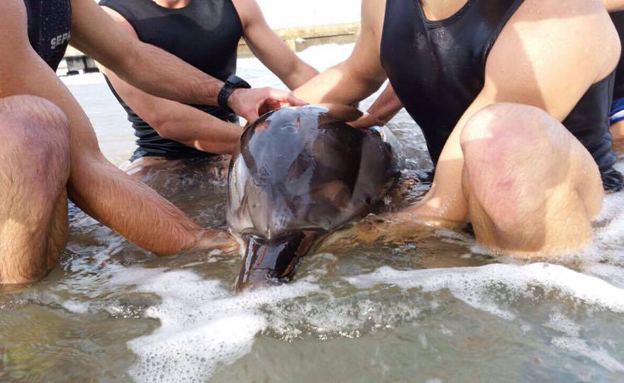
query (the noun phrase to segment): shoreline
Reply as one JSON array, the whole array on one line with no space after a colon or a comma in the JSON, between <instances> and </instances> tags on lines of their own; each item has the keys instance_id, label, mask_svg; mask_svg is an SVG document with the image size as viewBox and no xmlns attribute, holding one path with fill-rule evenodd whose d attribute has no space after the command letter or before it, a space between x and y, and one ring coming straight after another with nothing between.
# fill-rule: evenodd
<instances>
[{"instance_id":1,"label":"shoreline","mask_svg":"<svg viewBox=\"0 0 624 383\"><path fill-rule=\"evenodd\" d=\"M355 42L359 32L360 22L354 22L348 23L280 28L274 30L277 34L288 45L290 49L296 52L300 52L308 48L315 46L329 44L346 44ZM68 76L84 73L91 73L99 71L96 61L91 58L80 51L70 46L67 50L66 54L57 71L57 75ZM244 58L254 57L251 50L242 38L238 46L238 58Z\"/></svg>"}]
</instances>

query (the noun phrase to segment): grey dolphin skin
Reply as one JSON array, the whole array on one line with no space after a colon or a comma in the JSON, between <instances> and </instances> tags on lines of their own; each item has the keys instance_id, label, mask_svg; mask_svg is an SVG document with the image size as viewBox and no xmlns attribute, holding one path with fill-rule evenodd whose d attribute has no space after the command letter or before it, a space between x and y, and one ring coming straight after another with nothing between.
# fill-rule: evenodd
<instances>
[{"instance_id":1,"label":"grey dolphin skin","mask_svg":"<svg viewBox=\"0 0 624 383\"><path fill-rule=\"evenodd\" d=\"M305 106L301 107L285 107L266 114L247 127L242 136L238 153L233 156L230 166L227 219L230 230L243 244L243 262L236 289L284 283L291 280L303 257L314 249L315 245L328 234L344 225L369 213L374 205L383 198L399 177L392 147L383 138L383 130L378 127L362 130L353 128L345 122L357 119L362 114L354 108L331 106Z\"/></svg>"}]
</instances>

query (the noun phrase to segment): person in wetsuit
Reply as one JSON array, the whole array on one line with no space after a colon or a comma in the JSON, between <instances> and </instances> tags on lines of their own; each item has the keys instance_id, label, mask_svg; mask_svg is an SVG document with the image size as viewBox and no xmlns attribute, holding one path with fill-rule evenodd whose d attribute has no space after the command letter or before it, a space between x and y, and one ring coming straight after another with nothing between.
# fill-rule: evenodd
<instances>
[{"instance_id":1,"label":"person in wetsuit","mask_svg":"<svg viewBox=\"0 0 624 383\"><path fill-rule=\"evenodd\" d=\"M100 0L100 5L133 37L161 48L208 74L223 81L236 74L237 47L242 36L260 60L290 88L294 89L318 74L316 70L302 61L268 26L258 5L255 0ZM156 97L139 90L122 80L111 71L106 71L113 92L127 113L135 132L138 147L130 161L144 157L158 157L154 162L150 158L135 162L132 168L166 159L178 159L214 156L216 154L230 154L236 149L243 128L238 124L238 116L230 110L210 105L187 105Z\"/></svg>"},{"instance_id":2,"label":"person in wetsuit","mask_svg":"<svg viewBox=\"0 0 624 383\"><path fill-rule=\"evenodd\" d=\"M557 253L578 249L591 239L591 220L601 209L605 189L620 189L623 177L613 168L616 158L611 148L608 116L620 46L617 35L604 4L600 0L578 1L563 6L558 0L456 0L445 2L430 0L363 0L361 34L350 58L298 89L295 94L309 102L329 102L354 103L375 91L387 77L400 101L422 130L436 169L432 188L419 203L397 214L392 221L407 224L424 219L458 223L471 221L479 244L497 251L525 256ZM611 0L609 10L624 6L622 1Z\"/></svg>"},{"instance_id":3,"label":"person in wetsuit","mask_svg":"<svg viewBox=\"0 0 624 383\"><path fill-rule=\"evenodd\" d=\"M1 0L0 5L0 96L0 250L0 283L23 283L40 279L55 265L66 244L68 227L67 206L68 197L87 213L136 244L158 254L169 254L196 248L210 248L230 244L227 234L214 230L204 230L150 188L125 174L105 159L98 146L95 134L88 118L70 92L57 77L55 72L69 42L114 71L134 85L159 96L187 103L217 105L217 97L225 83L187 64L162 50L131 38L92 0ZM286 102L302 104L289 93L271 89L238 89L230 93L229 106L240 115L254 119L262 105Z\"/></svg>"}]
</instances>

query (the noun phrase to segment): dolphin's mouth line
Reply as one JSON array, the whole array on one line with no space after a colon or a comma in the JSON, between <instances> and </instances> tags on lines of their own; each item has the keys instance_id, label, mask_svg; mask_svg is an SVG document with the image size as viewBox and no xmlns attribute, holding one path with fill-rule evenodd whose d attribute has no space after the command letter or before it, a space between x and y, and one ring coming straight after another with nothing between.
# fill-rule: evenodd
<instances>
[{"instance_id":1,"label":"dolphin's mouth line","mask_svg":"<svg viewBox=\"0 0 624 383\"><path fill-rule=\"evenodd\" d=\"M237 290L241 290L247 287L261 286L266 284L275 285L290 282L294 276L303 259L313 248L318 239L327 234L321 231L303 231L291 233L267 240L261 237L253 235L246 235L245 240L247 247L245 252L243 265L237 283Z\"/></svg>"}]
</instances>

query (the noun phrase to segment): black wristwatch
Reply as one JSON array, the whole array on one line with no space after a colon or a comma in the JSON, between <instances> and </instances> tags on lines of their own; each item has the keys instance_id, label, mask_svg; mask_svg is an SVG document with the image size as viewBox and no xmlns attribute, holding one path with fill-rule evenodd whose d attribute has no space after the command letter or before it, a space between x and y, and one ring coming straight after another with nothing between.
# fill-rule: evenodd
<instances>
[{"instance_id":1,"label":"black wristwatch","mask_svg":"<svg viewBox=\"0 0 624 383\"><path fill-rule=\"evenodd\" d=\"M234 113L232 109L228 105L228 100L230 96L234 90L240 88L244 88L248 89L252 87L246 81L235 75L231 75L227 79L219 92L218 97L218 105L225 111L230 113Z\"/></svg>"}]
</instances>

